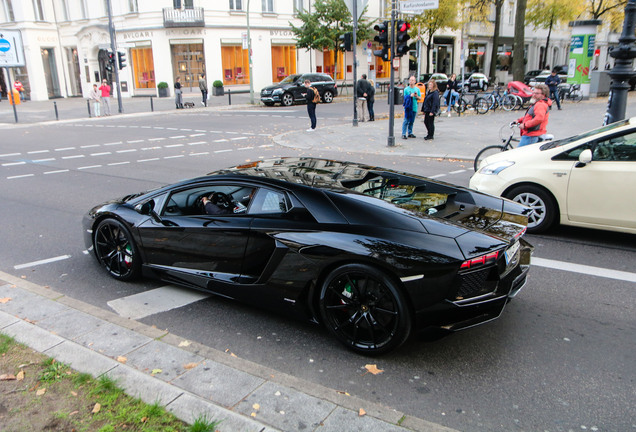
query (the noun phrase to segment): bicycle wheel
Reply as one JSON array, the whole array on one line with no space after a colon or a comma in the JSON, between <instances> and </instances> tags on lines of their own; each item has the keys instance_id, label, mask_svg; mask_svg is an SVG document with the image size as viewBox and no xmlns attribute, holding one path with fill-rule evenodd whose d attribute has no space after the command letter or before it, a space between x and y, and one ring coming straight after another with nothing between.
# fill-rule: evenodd
<instances>
[{"instance_id":1,"label":"bicycle wheel","mask_svg":"<svg viewBox=\"0 0 636 432\"><path fill-rule=\"evenodd\" d=\"M506 151L504 146L495 145L486 147L479 152L475 158L474 163L474 171L477 172L480 167L482 162L488 157L501 152Z\"/></svg>"},{"instance_id":2,"label":"bicycle wheel","mask_svg":"<svg viewBox=\"0 0 636 432\"><path fill-rule=\"evenodd\" d=\"M516 107L517 100L516 99L513 95L506 95L503 99L503 109L506 111L510 111Z\"/></svg>"},{"instance_id":3,"label":"bicycle wheel","mask_svg":"<svg viewBox=\"0 0 636 432\"><path fill-rule=\"evenodd\" d=\"M582 92L578 90L575 90L570 93L569 98L574 102L580 102L583 98Z\"/></svg>"},{"instance_id":4,"label":"bicycle wheel","mask_svg":"<svg viewBox=\"0 0 636 432\"><path fill-rule=\"evenodd\" d=\"M461 113L465 112L467 108L467 104L466 100L462 99L459 99L456 104L452 107L457 113Z\"/></svg>"},{"instance_id":5,"label":"bicycle wheel","mask_svg":"<svg viewBox=\"0 0 636 432\"><path fill-rule=\"evenodd\" d=\"M489 102L485 99L480 97L475 100L473 105L478 114L486 114L488 111L490 106Z\"/></svg>"}]
</instances>

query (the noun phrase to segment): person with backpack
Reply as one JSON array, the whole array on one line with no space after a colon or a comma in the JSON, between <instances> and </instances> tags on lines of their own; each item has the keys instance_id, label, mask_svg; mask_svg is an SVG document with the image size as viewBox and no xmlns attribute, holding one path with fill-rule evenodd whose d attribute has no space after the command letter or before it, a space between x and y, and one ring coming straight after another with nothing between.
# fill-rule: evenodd
<instances>
[{"instance_id":1,"label":"person with backpack","mask_svg":"<svg viewBox=\"0 0 636 432\"><path fill-rule=\"evenodd\" d=\"M413 126L418 109L417 101L421 96L420 90L415 86L416 80L414 76L409 77L409 86L405 88L403 94L404 98L403 102L404 114L404 118L402 126L402 139L413 138L417 138L413 133Z\"/></svg>"},{"instance_id":2,"label":"person with backpack","mask_svg":"<svg viewBox=\"0 0 636 432\"><path fill-rule=\"evenodd\" d=\"M305 79L304 84L307 90L305 96L307 104L307 109L308 113L311 123L311 127L306 131L311 132L316 129L316 116L315 112L316 110L316 106L320 101L320 95L317 89L311 86L311 83L309 79Z\"/></svg>"},{"instance_id":3,"label":"person with backpack","mask_svg":"<svg viewBox=\"0 0 636 432\"><path fill-rule=\"evenodd\" d=\"M432 79L428 82L426 95L422 105L422 111L424 115L424 121L427 131L427 136L423 139L428 140L433 140L435 129L434 123L435 117L440 109L440 100L438 88L435 80Z\"/></svg>"}]
</instances>

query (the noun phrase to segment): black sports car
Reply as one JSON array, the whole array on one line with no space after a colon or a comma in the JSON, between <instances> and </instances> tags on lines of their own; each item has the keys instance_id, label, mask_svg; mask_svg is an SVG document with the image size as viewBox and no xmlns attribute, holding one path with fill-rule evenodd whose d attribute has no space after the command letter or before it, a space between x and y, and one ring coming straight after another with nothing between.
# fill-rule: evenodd
<instances>
[{"instance_id":1,"label":"black sports car","mask_svg":"<svg viewBox=\"0 0 636 432\"><path fill-rule=\"evenodd\" d=\"M362 354L380 354L399 347L412 332L433 326L455 331L497 318L506 304L525 284L532 247L520 237L526 232L527 208L516 203L424 177L361 164L310 158L284 158L251 163L146 192L127 196L95 207L84 218L85 242L105 269L117 280L130 280L143 274L293 314L324 324L344 345Z\"/></svg>"}]
</instances>

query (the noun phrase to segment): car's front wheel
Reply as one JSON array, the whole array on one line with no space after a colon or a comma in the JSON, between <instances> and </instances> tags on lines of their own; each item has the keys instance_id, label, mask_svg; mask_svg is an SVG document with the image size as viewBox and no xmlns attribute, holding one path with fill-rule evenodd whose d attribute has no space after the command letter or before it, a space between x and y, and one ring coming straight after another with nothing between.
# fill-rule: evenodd
<instances>
[{"instance_id":1,"label":"car's front wheel","mask_svg":"<svg viewBox=\"0 0 636 432\"><path fill-rule=\"evenodd\" d=\"M332 92L330 91L325 91L323 95L322 100L326 103L330 103L332 102L334 97Z\"/></svg>"},{"instance_id":2,"label":"car's front wheel","mask_svg":"<svg viewBox=\"0 0 636 432\"><path fill-rule=\"evenodd\" d=\"M353 351L367 355L378 355L395 349L404 343L410 335L412 324L410 311L396 283L383 272L364 264L348 264L337 268L329 273L321 287L319 299L319 307L323 323L338 340Z\"/></svg>"},{"instance_id":3,"label":"car's front wheel","mask_svg":"<svg viewBox=\"0 0 636 432\"><path fill-rule=\"evenodd\" d=\"M105 219L99 223L94 232L94 247L97 258L100 263L113 278L126 281L135 279L140 275L140 260L137 248L128 229L120 222L114 219Z\"/></svg>"},{"instance_id":4,"label":"car's front wheel","mask_svg":"<svg viewBox=\"0 0 636 432\"><path fill-rule=\"evenodd\" d=\"M281 104L284 106L292 106L294 102L294 100L292 94L288 93L284 93L281 100Z\"/></svg>"},{"instance_id":5,"label":"car's front wheel","mask_svg":"<svg viewBox=\"0 0 636 432\"><path fill-rule=\"evenodd\" d=\"M537 233L544 232L552 226L557 216L557 206L552 196L542 188L532 185L522 185L514 188L505 194L505 197L531 208L531 212L528 216L528 222L527 229L529 233Z\"/></svg>"}]
</instances>

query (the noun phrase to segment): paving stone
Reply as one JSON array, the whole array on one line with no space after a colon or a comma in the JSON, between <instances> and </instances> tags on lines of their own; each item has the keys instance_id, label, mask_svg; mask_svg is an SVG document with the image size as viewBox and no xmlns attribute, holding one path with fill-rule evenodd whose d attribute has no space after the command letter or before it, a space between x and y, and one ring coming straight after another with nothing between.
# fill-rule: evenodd
<instances>
[{"instance_id":1,"label":"paving stone","mask_svg":"<svg viewBox=\"0 0 636 432\"><path fill-rule=\"evenodd\" d=\"M46 318L38 322L38 325L56 334L68 339L73 340L80 336L95 330L106 323L106 322L83 312L70 308L68 310L56 316Z\"/></svg>"},{"instance_id":2,"label":"paving stone","mask_svg":"<svg viewBox=\"0 0 636 432\"><path fill-rule=\"evenodd\" d=\"M338 406L332 403L271 382L267 382L241 401L234 410L250 417L255 412L255 419L283 430L294 431L312 431L322 424L320 423ZM349 430L343 427L341 431ZM257 403L258 408L254 408Z\"/></svg>"},{"instance_id":3,"label":"paving stone","mask_svg":"<svg viewBox=\"0 0 636 432\"><path fill-rule=\"evenodd\" d=\"M105 322L105 323L93 331L77 337L75 341L98 352L112 357L125 356L130 352L153 340L147 337L113 324Z\"/></svg>"},{"instance_id":4,"label":"paving stone","mask_svg":"<svg viewBox=\"0 0 636 432\"><path fill-rule=\"evenodd\" d=\"M394 425L388 423L369 416L359 416L359 412L355 412L341 407L338 407L334 412L330 414L328 418L323 421L323 424L318 431L323 432L340 432L344 431L351 432L405 432L404 428Z\"/></svg>"},{"instance_id":5,"label":"paving stone","mask_svg":"<svg viewBox=\"0 0 636 432\"><path fill-rule=\"evenodd\" d=\"M73 342L65 341L63 343L51 348L43 353L54 358L63 363L67 364L79 372L91 374L94 377L98 377L112 369L117 367L119 363L112 359L96 352L90 349Z\"/></svg>"},{"instance_id":6,"label":"paving stone","mask_svg":"<svg viewBox=\"0 0 636 432\"><path fill-rule=\"evenodd\" d=\"M124 389L128 395L139 398L149 404L158 403L164 406L174 400L182 394L183 390L143 373L131 367L119 363L118 367L112 369L105 374L114 380L120 388Z\"/></svg>"},{"instance_id":7,"label":"paving stone","mask_svg":"<svg viewBox=\"0 0 636 432\"><path fill-rule=\"evenodd\" d=\"M16 323L20 319L13 315L5 312L0 311L0 330L5 327L12 324Z\"/></svg>"},{"instance_id":8,"label":"paving stone","mask_svg":"<svg viewBox=\"0 0 636 432\"><path fill-rule=\"evenodd\" d=\"M249 374L209 360L194 369L188 371L179 377L172 381L172 383L184 389L220 404L226 407L232 407L262 384L264 380Z\"/></svg>"},{"instance_id":9,"label":"paving stone","mask_svg":"<svg viewBox=\"0 0 636 432\"><path fill-rule=\"evenodd\" d=\"M13 324L3 328L2 332L12 337L19 342L36 350L42 352L50 348L63 342L63 339L53 334L34 325L21 320L19 320Z\"/></svg>"},{"instance_id":10,"label":"paving stone","mask_svg":"<svg viewBox=\"0 0 636 432\"><path fill-rule=\"evenodd\" d=\"M145 373L151 373L152 369L161 369L161 372L154 375L155 377L165 381L170 381L181 375L187 371L193 369L193 367L186 368L185 365L198 367L205 359L198 355L177 348L159 341L153 341L148 344L141 347L127 354L127 365L132 366Z\"/></svg>"},{"instance_id":11,"label":"paving stone","mask_svg":"<svg viewBox=\"0 0 636 432\"><path fill-rule=\"evenodd\" d=\"M57 302L43 297L26 292L19 294L3 305L2 310L13 314L23 319L27 319L34 322L38 322L46 318L56 316L68 310L68 307Z\"/></svg>"}]
</instances>

